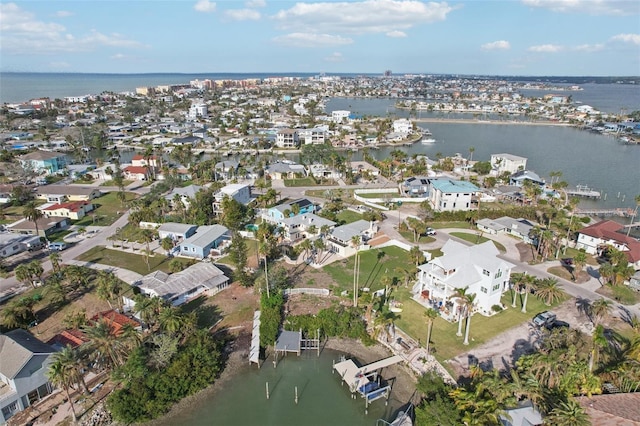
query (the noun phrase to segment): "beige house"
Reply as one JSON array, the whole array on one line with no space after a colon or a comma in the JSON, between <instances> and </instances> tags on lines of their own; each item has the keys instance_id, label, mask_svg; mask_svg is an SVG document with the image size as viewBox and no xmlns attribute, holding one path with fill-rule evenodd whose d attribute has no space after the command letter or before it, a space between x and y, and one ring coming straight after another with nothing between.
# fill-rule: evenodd
<instances>
[{"instance_id":1,"label":"beige house","mask_svg":"<svg viewBox=\"0 0 640 426\"><path fill-rule=\"evenodd\" d=\"M94 210L94 205L85 201L71 201L73 202L58 203L42 209L43 213L48 217L65 217L75 221L81 219L88 213Z\"/></svg>"}]
</instances>

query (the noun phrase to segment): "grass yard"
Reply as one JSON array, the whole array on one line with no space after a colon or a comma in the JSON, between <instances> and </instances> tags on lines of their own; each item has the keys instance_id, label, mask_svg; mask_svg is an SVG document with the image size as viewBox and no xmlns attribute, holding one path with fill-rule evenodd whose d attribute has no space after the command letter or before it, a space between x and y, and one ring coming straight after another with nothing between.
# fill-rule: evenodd
<instances>
[{"instance_id":1,"label":"grass yard","mask_svg":"<svg viewBox=\"0 0 640 426\"><path fill-rule=\"evenodd\" d=\"M161 255L150 256L149 261L150 271L147 267L144 255L140 254L129 253L98 246L91 249L76 258L76 260L115 266L133 271L143 275L159 270L169 273L170 272L168 264L171 259ZM173 258L188 266L195 263L195 259Z\"/></svg>"},{"instance_id":2,"label":"grass yard","mask_svg":"<svg viewBox=\"0 0 640 426\"><path fill-rule=\"evenodd\" d=\"M457 228L466 229L470 229L470 227L469 223L464 221L440 222L434 222L429 222L429 226L435 229Z\"/></svg>"},{"instance_id":3,"label":"grass yard","mask_svg":"<svg viewBox=\"0 0 640 426\"><path fill-rule=\"evenodd\" d=\"M344 222L346 224L355 222L363 219L362 214L346 209L343 210L337 214L337 219Z\"/></svg>"},{"instance_id":4,"label":"grass yard","mask_svg":"<svg viewBox=\"0 0 640 426\"><path fill-rule=\"evenodd\" d=\"M423 244L430 243L436 240L432 237L431 236L423 235L419 236L418 241L414 241L414 235L412 231L399 231L403 238L408 241L414 244Z\"/></svg>"},{"instance_id":5,"label":"grass yard","mask_svg":"<svg viewBox=\"0 0 640 426\"><path fill-rule=\"evenodd\" d=\"M434 323L431 339L432 346L435 350L434 356L441 362L454 357L486 342L503 332L511 328L531 320L537 313L551 309L565 300L555 303L550 307L546 305L534 296L530 295L527 302L527 313L521 313L521 301L519 300L516 308L511 308L512 297L510 292L506 292L502 299L502 303L509 308L488 318L477 313L471 317L470 339L469 345L462 345L463 337L456 336L458 323L450 323L441 318L437 318ZM394 294L395 298L403 303L403 311L399 314L400 318L396 322L397 326L409 334L424 345L427 332L426 322L424 316L425 308L411 299L410 290L403 288L398 288Z\"/></svg>"},{"instance_id":6,"label":"grass yard","mask_svg":"<svg viewBox=\"0 0 640 426\"><path fill-rule=\"evenodd\" d=\"M315 180L311 177L302 177L304 178L289 179L285 179L283 184L287 187L304 187L315 186L317 185Z\"/></svg>"},{"instance_id":7,"label":"grass yard","mask_svg":"<svg viewBox=\"0 0 640 426\"><path fill-rule=\"evenodd\" d=\"M500 252L505 253L507 249L500 243L480 235L462 232L452 232L449 234L474 244L481 244L487 241L492 241L496 247Z\"/></svg>"},{"instance_id":8,"label":"grass yard","mask_svg":"<svg viewBox=\"0 0 640 426\"><path fill-rule=\"evenodd\" d=\"M399 196L399 193L395 192L393 193L358 193L357 195L363 198L372 199L381 199L394 198Z\"/></svg>"},{"instance_id":9,"label":"grass yard","mask_svg":"<svg viewBox=\"0 0 640 426\"><path fill-rule=\"evenodd\" d=\"M106 226L110 225L118 219L127 208L118 198L116 190L106 194L92 201L93 204L97 207L94 212L73 223L76 225L84 227L93 225ZM130 192L125 192L126 200L125 204L139 197L137 194Z\"/></svg>"}]
</instances>

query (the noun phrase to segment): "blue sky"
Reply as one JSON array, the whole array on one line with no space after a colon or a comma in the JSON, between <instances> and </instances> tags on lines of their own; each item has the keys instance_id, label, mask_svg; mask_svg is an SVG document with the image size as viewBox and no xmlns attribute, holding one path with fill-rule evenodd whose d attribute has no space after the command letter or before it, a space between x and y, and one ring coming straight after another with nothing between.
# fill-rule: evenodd
<instances>
[{"instance_id":1,"label":"blue sky","mask_svg":"<svg viewBox=\"0 0 640 426\"><path fill-rule=\"evenodd\" d=\"M640 76L640 0L525 0L428 2L413 0L386 0L301 2L258 0L237 1L187 0L69 1L3 1L0 5L0 71L140 73L157 72L275 72L380 73L388 69L396 73L445 73L503 75Z\"/></svg>"}]
</instances>

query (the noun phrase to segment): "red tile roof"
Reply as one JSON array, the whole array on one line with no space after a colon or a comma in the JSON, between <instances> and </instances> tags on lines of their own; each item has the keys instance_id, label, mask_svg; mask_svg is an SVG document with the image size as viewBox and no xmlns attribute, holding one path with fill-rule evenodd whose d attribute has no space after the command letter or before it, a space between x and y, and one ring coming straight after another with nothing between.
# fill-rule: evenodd
<instances>
[{"instance_id":1,"label":"red tile roof","mask_svg":"<svg viewBox=\"0 0 640 426\"><path fill-rule=\"evenodd\" d=\"M90 203L83 201L70 201L72 202L67 202L55 204L45 208L42 210L51 211L62 209L67 209L72 212L77 212Z\"/></svg>"},{"instance_id":2,"label":"red tile roof","mask_svg":"<svg viewBox=\"0 0 640 426\"><path fill-rule=\"evenodd\" d=\"M146 175L150 172L149 171L148 167L144 166L128 166L123 170L126 172L132 174L142 174Z\"/></svg>"},{"instance_id":3,"label":"red tile roof","mask_svg":"<svg viewBox=\"0 0 640 426\"><path fill-rule=\"evenodd\" d=\"M133 156L132 160L146 160L145 156L138 154L137 154ZM155 156L151 156L150 159L150 161L156 160L156 158Z\"/></svg>"},{"instance_id":4,"label":"red tile roof","mask_svg":"<svg viewBox=\"0 0 640 426\"><path fill-rule=\"evenodd\" d=\"M70 346L75 348L75 347L79 346L88 340L80 330L74 329L72 330L65 330L51 338L47 343L51 345Z\"/></svg>"},{"instance_id":5,"label":"red tile roof","mask_svg":"<svg viewBox=\"0 0 640 426\"><path fill-rule=\"evenodd\" d=\"M623 225L610 220L605 220L581 229L579 233L603 240L611 240L624 245L629 248L629 251L625 251L625 253L631 262L635 263L640 260L640 242L626 235L620 231L624 229Z\"/></svg>"},{"instance_id":6,"label":"red tile roof","mask_svg":"<svg viewBox=\"0 0 640 426\"><path fill-rule=\"evenodd\" d=\"M92 317L89 321L95 322L101 319L107 322L113 330L116 335L119 335L124 325L129 324L135 328L140 327L140 323L124 315L113 310L106 311L100 312Z\"/></svg>"}]
</instances>

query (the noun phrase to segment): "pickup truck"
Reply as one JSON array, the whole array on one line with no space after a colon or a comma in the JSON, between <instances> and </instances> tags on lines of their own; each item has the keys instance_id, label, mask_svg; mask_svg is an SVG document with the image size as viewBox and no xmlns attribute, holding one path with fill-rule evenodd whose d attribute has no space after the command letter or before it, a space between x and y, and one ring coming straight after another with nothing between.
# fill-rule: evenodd
<instances>
[{"instance_id":1,"label":"pickup truck","mask_svg":"<svg viewBox=\"0 0 640 426\"><path fill-rule=\"evenodd\" d=\"M549 311L545 311L536 315L533 319L533 324L538 327L547 327L555 323L557 317L555 313Z\"/></svg>"}]
</instances>

